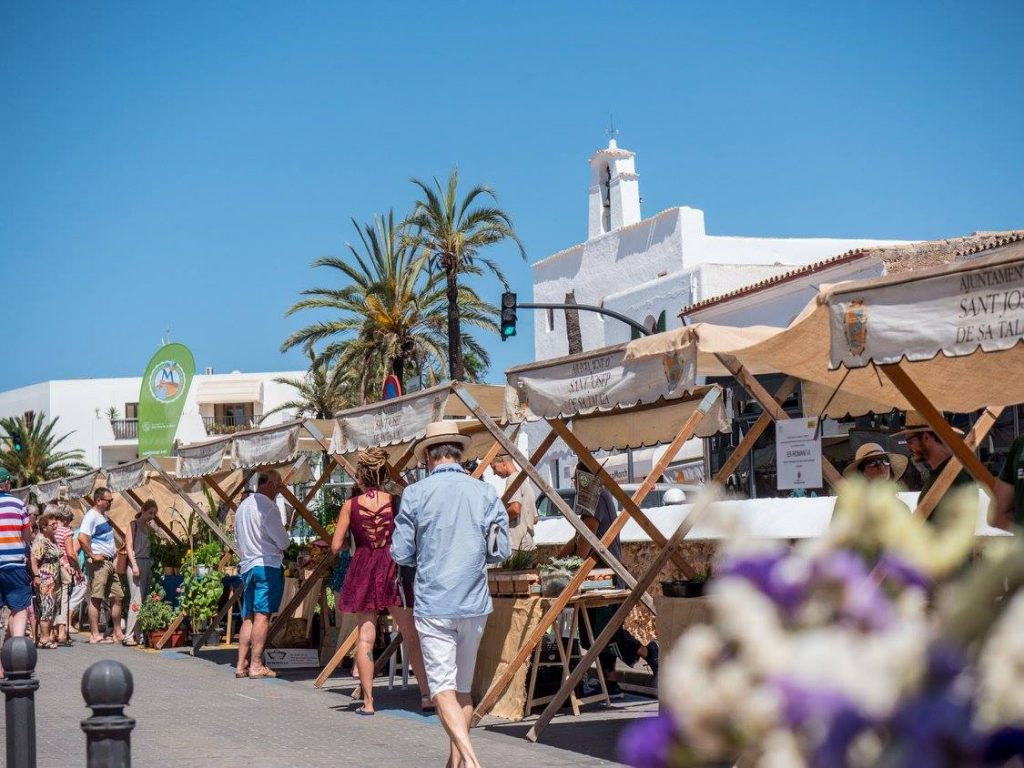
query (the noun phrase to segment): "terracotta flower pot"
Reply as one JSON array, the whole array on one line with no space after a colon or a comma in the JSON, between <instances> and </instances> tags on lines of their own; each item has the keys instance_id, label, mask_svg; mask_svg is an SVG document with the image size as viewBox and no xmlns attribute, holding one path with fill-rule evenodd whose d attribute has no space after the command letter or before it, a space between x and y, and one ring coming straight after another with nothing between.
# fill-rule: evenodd
<instances>
[{"instance_id":1,"label":"terracotta flower pot","mask_svg":"<svg viewBox=\"0 0 1024 768\"><path fill-rule=\"evenodd\" d=\"M187 634L184 630L179 629L172 632L169 639L164 647L174 648L184 646ZM165 628L160 630L152 630L147 632L147 640L149 646L155 648L167 631Z\"/></svg>"}]
</instances>

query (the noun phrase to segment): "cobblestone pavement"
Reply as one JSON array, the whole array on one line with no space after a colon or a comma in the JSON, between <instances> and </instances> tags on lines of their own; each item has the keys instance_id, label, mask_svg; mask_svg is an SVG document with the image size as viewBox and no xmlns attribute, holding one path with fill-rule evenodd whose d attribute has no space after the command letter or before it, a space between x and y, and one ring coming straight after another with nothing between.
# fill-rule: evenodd
<instances>
[{"instance_id":1,"label":"cobblestone pavement","mask_svg":"<svg viewBox=\"0 0 1024 768\"><path fill-rule=\"evenodd\" d=\"M278 680L234 680L231 651L205 650L198 659L178 651L153 652L112 646L90 646L81 639L72 649L40 650L37 671L41 684L36 699L38 768L53 768L85 764L85 738L78 724L88 713L79 690L82 673L93 662L110 657L128 665L134 678L134 692L128 712L138 722L132 734L133 764L140 768L215 765L219 768L364 765L376 768L443 765L447 755L447 740L436 716L420 715L415 688L388 691L386 678L379 678L374 693L379 714L371 718L352 714L351 678L334 677L320 692L311 685L317 671L307 669ZM523 738L532 720L515 724L489 717L472 735L484 766L614 766L615 744L622 727L632 719L652 713L656 705L649 700L629 697L612 708L590 707L581 718L558 716L545 732L542 744L532 744Z\"/></svg>"}]
</instances>

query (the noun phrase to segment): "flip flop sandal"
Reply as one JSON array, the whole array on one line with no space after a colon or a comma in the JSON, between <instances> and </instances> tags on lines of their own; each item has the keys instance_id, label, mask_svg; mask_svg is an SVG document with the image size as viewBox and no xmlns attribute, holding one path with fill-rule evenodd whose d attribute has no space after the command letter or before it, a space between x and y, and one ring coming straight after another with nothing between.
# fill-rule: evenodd
<instances>
[{"instance_id":1,"label":"flip flop sandal","mask_svg":"<svg viewBox=\"0 0 1024 768\"><path fill-rule=\"evenodd\" d=\"M248 677L251 679L270 678L276 678L278 677L277 673L272 670L268 669L264 671L257 673L249 673Z\"/></svg>"},{"instance_id":2,"label":"flip flop sandal","mask_svg":"<svg viewBox=\"0 0 1024 768\"><path fill-rule=\"evenodd\" d=\"M246 678L250 676L248 670L240 671L236 670L233 676L237 679L242 679Z\"/></svg>"},{"instance_id":3,"label":"flip flop sandal","mask_svg":"<svg viewBox=\"0 0 1024 768\"><path fill-rule=\"evenodd\" d=\"M366 711L363 707L361 707L355 710L355 714L362 716L372 716L376 714L375 712L370 712Z\"/></svg>"},{"instance_id":4,"label":"flip flop sandal","mask_svg":"<svg viewBox=\"0 0 1024 768\"><path fill-rule=\"evenodd\" d=\"M126 647L134 647L138 646L138 642L133 639L126 639L122 641L122 645Z\"/></svg>"}]
</instances>

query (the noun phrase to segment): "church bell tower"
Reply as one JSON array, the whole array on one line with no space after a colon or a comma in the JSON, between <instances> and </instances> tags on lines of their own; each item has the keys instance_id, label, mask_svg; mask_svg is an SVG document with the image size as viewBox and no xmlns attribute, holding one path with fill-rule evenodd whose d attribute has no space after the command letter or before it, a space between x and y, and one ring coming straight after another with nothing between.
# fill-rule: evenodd
<instances>
[{"instance_id":1,"label":"church bell tower","mask_svg":"<svg viewBox=\"0 0 1024 768\"><path fill-rule=\"evenodd\" d=\"M593 239L624 226L641 221L639 185L639 177L635 169L635 152L618 148L614 136L616 132L612 130L613 135L606 148L598 150L590 159L591 181L589 192L589 216L588 239Z\"/></svg>"}]
</instances>

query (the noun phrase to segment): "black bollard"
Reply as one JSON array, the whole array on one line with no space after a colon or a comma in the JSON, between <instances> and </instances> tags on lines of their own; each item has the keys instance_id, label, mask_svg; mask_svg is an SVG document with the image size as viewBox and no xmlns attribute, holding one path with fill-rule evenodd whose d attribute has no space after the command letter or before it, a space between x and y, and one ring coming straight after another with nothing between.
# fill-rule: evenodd
<instances>
[{"instance_id":1,"label":"black bollard","mask_svg":"<svg viewBox=\"0 0 1024 768\"><path fill-rule=\"evenodd\" d=\"M130 744L130 734L135 725L135 720L124 715L124 710L133 692L132 675L126 666L113 660L104 660L90 666L83 675L81 689L86 704L94 713L80 723L87 737L87 768L127 768L131 765Z\"/></svg>"},{"instance_id":2,"label":"black bollard","mask_svg":"<svg viewBox=\"0 0 1024 768\"><path fill-rule=\"evenodd\" d=\"M6 723L6 765L10 768L36 768L36 736L34 702L34 696L40 682L32 677L37 661L37 653L34 643L26 637L10 637L4 643L0 652L0 658L5 676L0 682L0 687L5 697Z\"/></svg>"}]
</instances>

